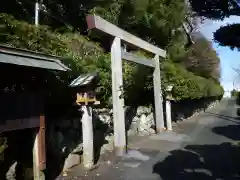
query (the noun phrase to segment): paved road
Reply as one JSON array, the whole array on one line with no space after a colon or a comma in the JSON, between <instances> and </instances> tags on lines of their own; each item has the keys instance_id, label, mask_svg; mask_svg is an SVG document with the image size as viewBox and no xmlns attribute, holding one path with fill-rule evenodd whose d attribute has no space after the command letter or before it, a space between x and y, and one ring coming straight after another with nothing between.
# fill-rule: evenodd
<instances>
[{"instance_id":1,"label":"paved road","mask_svg":"<svg viewBox=\"0 0 240 180\"><path fill-rule=\"evenodd\" d=\"M231 180L240 179L240 146L237 141L240 141L240 121L236 114L237 107L233 100L226 101L226 99L216 108L194 118L188 120L175 128L175 132L169 133L164 133L160 135L156 135L149 138L143 138L143 140L131 145L131 149L139 149L137 150L131 150L130 155L122 159L116 164L102 164L100 168L94 172L88 174L83 178L78 178L75 172L75 179L84 179L107 180L115 179L130 180L204 180Z\"/></svg>"},{"instance_id":2,"label":"paved road","mask_svg":"<svg viewBox=\"0 0 240 180\"><path fill-rule=\"evenodd\" d=\"M169 156L167 156L164 160L157 163L153 166L153 171L160 175L163 180L175 180L179 179L194 180L196 179L213 180L217 179L226 180L240 179L240 147L238 141L240 141L240 123L239 119L236 115L236 111L237 107L235 106L234 101L228 101L221 104L215 112L208 112L199 119L197 128L194 130L198 133L193 133L194 137L192 142L185 143L184 148L171 151Z\"/></svg>"}]
</instances>

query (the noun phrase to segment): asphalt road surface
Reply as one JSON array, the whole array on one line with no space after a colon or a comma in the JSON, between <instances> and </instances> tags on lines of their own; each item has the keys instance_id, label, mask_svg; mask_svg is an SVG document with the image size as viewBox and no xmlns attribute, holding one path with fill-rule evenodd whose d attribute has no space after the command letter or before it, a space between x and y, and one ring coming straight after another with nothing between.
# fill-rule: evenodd
<instances>
[{"instance_id":1,"label":"asphalt road surface","mask_svg":"<svg viewBox=\"0 0 240 180\"><path fill-rule=\"evenodd\" d=\"M223 100L217 107L189 120L174 128L174 132L157 135L141 140L130 146L131 150L129 155L124 157L116 163L103 163L98 170L81 176L77 175L77 168L72 173L72 175L65 179L109 180L113 179L120 180L185 180L231 180L240 179L240 119L236 114L238 106L236 105L234 100Z\"/></svg>"}]
</instances>

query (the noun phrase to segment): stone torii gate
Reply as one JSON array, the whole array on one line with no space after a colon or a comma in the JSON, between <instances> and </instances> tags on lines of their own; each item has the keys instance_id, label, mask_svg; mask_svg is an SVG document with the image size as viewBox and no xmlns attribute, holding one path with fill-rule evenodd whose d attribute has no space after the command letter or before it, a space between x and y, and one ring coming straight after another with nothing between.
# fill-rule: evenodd
<instances>
[{"instance_id":1,"label":"stone torii gate","mask_svg":"<svg viewBox=\"0 0 240 180\"><path fill-rule=\"evenodd\" d=\"M125 119L124 112L124 100L121 96L123 83L122 70L122 59L137 63L154 68L153 78L154 86L155 112L156 131L157 133L161 132L164 128L163 110L162 103L161 79L160 74L160 69L159 56L164 59L166 56L166 51L163 50L127 32L112 24L98 16L94 15L88 15L87 18L88 30L96 29L108 34L114 37L114 39L111 48L111 58L112 80L112 88L113 110L114 136L114 140L115 150L117 156L123 156L127 150L126 147ZM155 56L153 60L144 59L135 55L122 50L121 45L122 41L126 43L131 44L154 54Z\"/></svg>"}]
</instances>

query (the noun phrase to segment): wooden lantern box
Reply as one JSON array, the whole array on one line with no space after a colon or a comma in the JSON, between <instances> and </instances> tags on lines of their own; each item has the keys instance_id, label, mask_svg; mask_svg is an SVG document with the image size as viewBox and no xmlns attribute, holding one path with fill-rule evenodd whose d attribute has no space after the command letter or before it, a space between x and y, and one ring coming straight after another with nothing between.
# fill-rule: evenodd
<instances>
[{"instance_id":1,"label":"wooden lantern box","mask_svg":"<svg viewBox=\"0 0 240 180\"><path fill-rule=\"evenodd\" d=\"M77 97L76 102L79 104L89 104L89 103L91 104L97 102L95 92L91 91L93 92L90 91L88 92L83 92L77 93Z\"/></svg>"},{"instance_id":2,"label":"wooden lantern box","mask_svg":"<svg viewBox=\"0 0 240 180\"><path fill-rule=\"evenodd\" d=\"M74 88L76 93L76 102L77 104L86 105L93 104L97 104L101 103L96 99L96 94L95 90L99 81L99 77L98 73L94 72L96 73L90 73L81 75L75 79L71 82L70 87Z\"/></svg>"}]
</instances>

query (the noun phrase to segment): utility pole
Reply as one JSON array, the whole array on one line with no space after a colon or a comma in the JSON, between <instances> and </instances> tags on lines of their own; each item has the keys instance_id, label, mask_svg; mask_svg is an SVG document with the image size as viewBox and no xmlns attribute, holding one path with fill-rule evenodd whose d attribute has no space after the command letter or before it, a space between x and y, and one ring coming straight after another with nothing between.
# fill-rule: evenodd
<instances>
[{"instance_id":1,"label":"utility pole","mask_svg":"<svg viewBox=\"0 0 240 180\"><path fill-rule=\"evenodd\" d=\"M36 0L35 7L35 25L38 26L39 24L39 15L41 8L43 0Z\"/></svg>"},{"instance_id":2,"label":"utility pole","mask_svg":"<svg viewBox=\"0 0 240 180\"><path fill-rule=\"evenodd\" d=\"M35 25L38 26L39 24L39 3L40 2L36 1L35 6Z\"/></svg>"}]
</instances>

